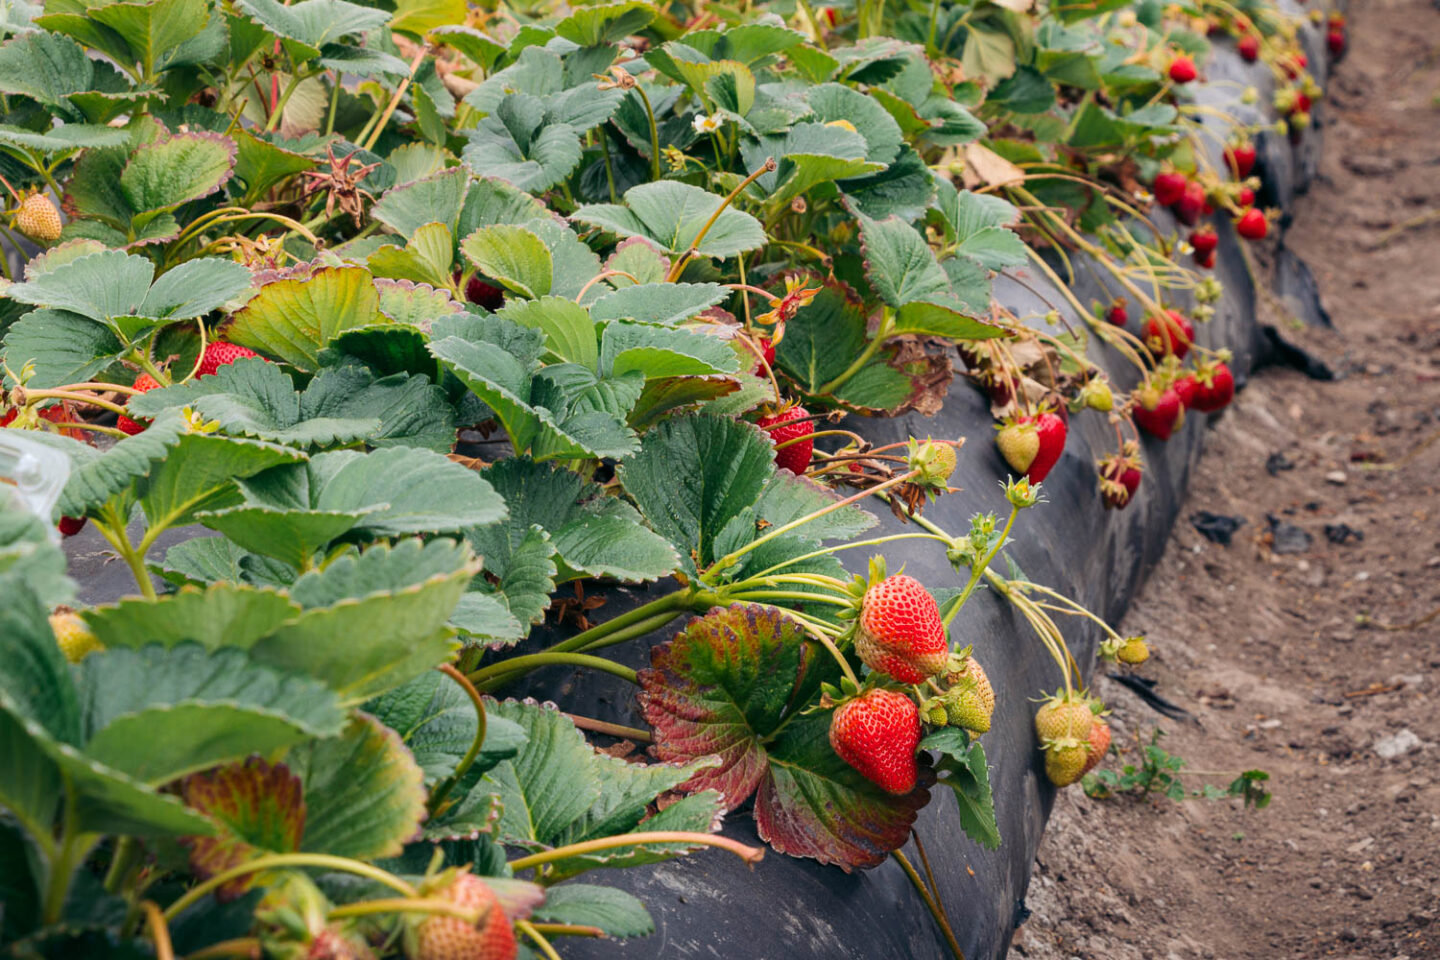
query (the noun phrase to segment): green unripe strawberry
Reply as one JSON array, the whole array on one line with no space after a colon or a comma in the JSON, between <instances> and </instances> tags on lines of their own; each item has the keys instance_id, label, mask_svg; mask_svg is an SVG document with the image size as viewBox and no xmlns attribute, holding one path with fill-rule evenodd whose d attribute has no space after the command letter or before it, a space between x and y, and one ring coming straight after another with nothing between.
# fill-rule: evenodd
<instances>
[{"instance_id":1,"label":"green unripe strawberry","mask_svg":"<svg viewBox=\"0 0 1440 960\"><path fill-rule=\"evenodd\" d=\"M96 636L81 617L76 612L67 611L54 613L48 618L57 643L69 663L78 663L90 653L104 648Z\"/></svg>"},{"instance_id":2,"label":"green unripe strawberry","mask_svg":"<svg viewBox=\"0 0 1440 960\"><path fill-rule=\"evenodd\" d=\"M1143 637L1136 636L1126 639L1116 652L1117 659L1121 662L1132 665L1136 665L1145 662L1151 655L1147 644Z\"/></svg>"},{"instance_id":3,"label":"green unripe strawberry","mask_svg":"<svg viewBox=\"0 0 1440 960\"><path fill-rule=\"evenodd\" d=\"M1074 783L1082 776L1089 754L1088 743L1074 738L1065 738L1054 742L1045 748L1045 769L1047 777L1056 787L1064 787Z\"/></svg>"}]
</instances>

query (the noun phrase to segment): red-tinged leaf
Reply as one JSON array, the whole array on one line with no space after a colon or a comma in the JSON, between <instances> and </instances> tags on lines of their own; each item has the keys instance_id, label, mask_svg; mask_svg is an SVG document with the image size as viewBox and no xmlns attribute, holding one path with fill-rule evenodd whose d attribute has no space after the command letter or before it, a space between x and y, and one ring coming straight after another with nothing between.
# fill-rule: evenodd
<instances>
[{"instance_id":1,"label":"red-tinged leaf","mask_svg":"<svg viewBox=\"0 0 1440 960\"><path fill-rule=\"evenodd\" d=\"M804 704L808 698L797 697L797 686L809 656L802 627L775 609L751 604L736 604L691 620L675 639L652 649L652 668L640 672L640 705L655 734L655 754L662 760L684 762L711 755L721 757L720 766L702 771L681 786L690 793L712 788L724 794L726 806L732 809L751 795L764 777L768 761L763 739L778 730L793 708ZM819 680L807 676L805 685L812 693Z\"/></svg>"},{"instance_id":2,"label":"red-tinged leaf","mask_svg":"<svg viewBox=\"0 0 1440 960\"><path fill-rule=\"evenodd\" d=\"M923 785L904 797L891 796L869 782L835 753L828 740L831 712L819 711L797 717L769 747L770 764L756 798L755 813L759 835L778 851L797 857L810 857L846 870L875 867L906 842L919 809L929 801L929 792Z\"/></svg>"},{"instance_id":3,"label":"red-tinged leaf","mask_svg":"<svg viewBox=\"0 0 1440 960\"><path fill-rule=\"evenodd\" d=\"M199 877L209 877L267 853L298 851L307 813L300 780L283 764L272 765L257 756L240 763L234 763L186 778L182 791L186 803L216 822L218 830L214 836L186 838L192 868ZM221 900L240 896L261 875L253 874L223 885L216 893Z\"/></svg>"}]
</instances>

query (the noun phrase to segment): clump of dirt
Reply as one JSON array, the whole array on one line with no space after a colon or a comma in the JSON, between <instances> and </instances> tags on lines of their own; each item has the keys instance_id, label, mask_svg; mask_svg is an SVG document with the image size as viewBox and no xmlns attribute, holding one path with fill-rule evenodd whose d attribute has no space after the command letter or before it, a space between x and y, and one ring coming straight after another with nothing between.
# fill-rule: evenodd
<instances>
[{"instance_id":1,"label":"clump of dirt","mask_svg":"<svg viewBox=\"0 0 1440 960\"><path fill-rule=\"evenodd\" d=\"M1156 655L1140 670L1195 720L1167 720L1111 679L1099 681L1122 753L1107 766L1136 762L1156 726L1167 732L1161 746L1209 775L1184 776L1188 788L1228 783L1226 772L1258 767L1270 771L1274 800L1266 811L1244 810L1237 801L1090 799L1074 788L1060 797L1033 873L1026 904L1032 915L1016 934L1010 956L1030 960L1167 960L1265 958L1440 958L1440 429L1440 9L1425 0L1370 0L1349 11L1351 50L1334 74L1326 101L1325 153L1318 182L1297 204L1285 241L1314 271L1336 329L1284 330L1287 337L1335 367L1339 380L1320 383L1289 370L1262 370L1215 425L1179 526L1121 632L1147 632ZM1188 518L1201 512L1245 519L1227 548L1204 537Z\"/></svg>"}]
</instances>

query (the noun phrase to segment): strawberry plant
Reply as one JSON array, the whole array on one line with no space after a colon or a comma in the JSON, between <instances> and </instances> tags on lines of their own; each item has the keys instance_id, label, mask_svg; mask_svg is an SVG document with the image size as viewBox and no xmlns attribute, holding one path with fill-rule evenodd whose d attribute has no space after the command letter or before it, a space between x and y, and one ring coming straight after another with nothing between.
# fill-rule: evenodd
<instances>
[{"instance_id":1,"label":"strawberry plant","mask_svg":"<svg viewBox=\"0 0 1440 960\"><path fill-rule=\"evenodd\" d=\"M133 952L514 957L566 936L643 936L655 926L644 906L603 873L714 849L757 863L763 851L718 834L725 813L750 802L758 836L774 850L851 871L896 862L959 954L940 896L900 851L931 794L953 797L966 843L1001 843L982 738L1005 699L953 624L983 582L1023 614L1060 670L1066 723L1038 729L1052 780L1070 783L1099 762L1108 730L1051 614L1100 621L1077 603L994 563L1051 471L1065 471L1073 417L1102 421L1115 449L1098 462L1095 507L1123 508L1144 490L1140 429L1161 440L1234 396L1228 353L1200 333L1222 291L1203 270L1226 230L1260 241L1274 213L1255 208L1256 126L1195 100L1210 46L1195 22L1243 37L1276 77L1285 133L1301 131L1319 92L1305 70L1292 21L1260 4L1035 9L965 4L729 7L538 3L488 10L447 2L141 0L101 6L68 1L10 7L0 21L0 181L7 203L0 313L4 435L61 481L44 503L0 488L0 609L3 860L7 901L0 942L20 952L83 953L101 941ZM987 394L1006 464L1008 518L979 513L964 534L947 533L923 514L950 486L964 438L869 440L862 418L939 411L957 373ZM626 728L511 695L522 678L550 666L604 672L632 684L648 730ZM81 605L56 538L93 530L134 579L133 595ZM902 549L937 550L955 583L924 583L885 563ZM1016 313L995 290L1042 276L1066 303ZM592 623L586 599L620 584L648 590L642 604ZM632 764L593 747L587 731L649 743L647 762ZM1102 656L1136 665L1149 649L1103 625ZM604 653L664 630L639 672ZM539 639L548 611L568 611L581 625ZM873 504L914 525L878 536ZM1081 256L1104 295L1081 301Z\"/></svg>"}]
</instances>

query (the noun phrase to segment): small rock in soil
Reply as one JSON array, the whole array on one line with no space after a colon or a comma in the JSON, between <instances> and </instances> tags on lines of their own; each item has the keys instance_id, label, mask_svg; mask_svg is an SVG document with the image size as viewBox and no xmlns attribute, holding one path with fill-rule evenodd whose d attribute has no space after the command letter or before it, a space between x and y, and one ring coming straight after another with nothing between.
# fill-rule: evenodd
<instances>
[{"instance_id":1,"label":"small rock in soil","mask_svg":"<svg viewBox=\"0 0 1440 960\"><path fill-rule=\"evenodd\" d=\"M1330 543L1337 544L1344 544L1350 540L1363 541L1364 533L1343 523L1326 524L1323 531Z\"/></svg>"},{"instance_id":2,"label":"small rock in soil","mask_svg":"<svg viewBox=\"0 0 1440 960\"><path fill-rule=\"evenodd\" d=\"M1405 755L1421 746L1422 742L1418 736L1407 727L1394 734L1382 738L1376 741L1373 749L1377 755L1386 760L1396 759Z\"/></svg>"},{"instance_id":3,"label":"small rock in soil","mask_svg":"<svg viewBox=\"0 0 1440 960\"><path fill-rule=\"evenodd\" d=\"M1313 537L1308 532L1273 515L1267 513L1267 519L1272 540L1272 551L1277 554L1295 554L1307 552L1312 547Z\"/></svg>"},{"instance_id":4,"label":"small rock in soil","mask_svg":"<svg viewBox=\"0 0 1440 960\"><path fill-rule=\"evenodd\" d=\"M1283 452L1277 452L1269 455L1266 460L1265 465L1266 471L1272 476L1277 476L1280 472L1294 469L1295 465Z\"/></svg>"},{"instance_id":5,"label":"small rock in soil","mask_svg":"<svg viewBox=\"0 0 1440 960\"><path fill-rule=\"evenodd\" d=\"M1190 521L1196 530L1209 541L1226 546L1230 545L1235 532L1248 521L1243 517L1219 515L1205 510L1191 515Z\"/></svg>"}]
</instances>

